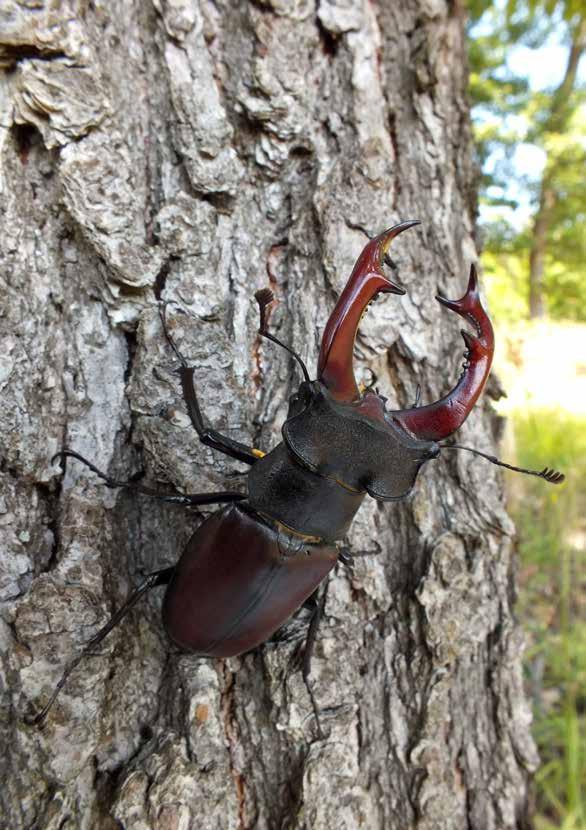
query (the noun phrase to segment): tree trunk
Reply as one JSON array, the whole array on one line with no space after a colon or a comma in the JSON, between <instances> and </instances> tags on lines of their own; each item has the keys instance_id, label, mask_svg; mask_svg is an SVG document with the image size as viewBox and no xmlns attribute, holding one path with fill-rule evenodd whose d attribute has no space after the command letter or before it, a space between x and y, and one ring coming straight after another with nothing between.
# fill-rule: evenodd
<instances>
[{"instance_id":1,"label":"tree trunk","mask_svg":"<svg viewBox=\"0 0 586 830\"><path fill-rule=\"evenodd\" d=\"M547 312L544 289L545 261L553 214L558 196L555 185L559 172L560 162L555 153L547 157L539 192L539 205L533 221L533 231L529 259L529 311L531 319L544 318ZM551 108L545 124L537 129L541 134L564 134L573 111L570 104L576 81L579 64L586 45L586 17L582 17L576 25L573 35L564 76L559 86L552 95Z\"/></svg>"},{"instance_id":2,"label":"tree trunk","mask_svg":"<svg viewBox=\"0 0 586 830\"><path fill-rule=\"evenodd\" d=\"M545 261L547 249L547 239L551 223L552 212L555 206L556 194L549 178L544 177L541 186L540 201L538 210L534 220L532 240L529 261L529 311L531 319L540 319L546 317L546 309L544 289Z\"/></svg>"},{"instance_id":3,"label":"tree trunk","mask_svg":"<svg viewBox=\"0 0 586 830\"><path fill-rule=\"evenodd\" d=\"M193 492L244 487L243 465L202 446L188 423L171 351L162 334L156 300L165 299L174 336L195 370L198 393L209 422L232 437L265 449L277 443L288 397L300 378L285 352L258 339L254 291L270 283L279 301L270 326L314 368L323 325L367 237L402 219L419 218L424 224L397 239L391 256L409 295L373 305L357 343L357 362L373 371L392 408L412 403L419 383L425 400L437 399L454 384L463 351L457 322L434 301L435 293L460 297L475 249L474 198L462 15L458 4L419 0L380 4L366 2L141 0L86 3L8 0L0 13L2 56L1 190L3 207L1 332L2 544L2 827L19 828L499 828L523 826L529 774L536 764L521 680L521 636L513 618L514 576L512 538L499 471L472 457L443 457L426 466L410 499L396 504L365 503L352 527L347 546L358 556L354 576L342 567L333 576L313 661L313 686L326 738L317 735L308 692L291 662L304 635L307 614L302 611L280 639L238 659L205 660L178 653L165 638L160 621L161 589L153 591L73 674L41 731L22 722L25 712L46 702L65 665L147 573L174 563L191 532L213 508L197 512L106 487L92 472L70 458L64 474L52 456L66 445L121 479L144 471L144 483ZM460 441L491 451L491 415L485 397L459 434Z\"/></svg>"}]
</instances>

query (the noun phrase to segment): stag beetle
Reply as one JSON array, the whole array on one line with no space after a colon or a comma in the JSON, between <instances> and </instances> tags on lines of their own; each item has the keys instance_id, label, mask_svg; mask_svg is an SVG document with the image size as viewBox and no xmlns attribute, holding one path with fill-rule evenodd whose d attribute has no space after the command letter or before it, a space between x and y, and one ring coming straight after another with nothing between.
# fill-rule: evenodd
<instances>
[{"instance_id":1,"label":"stag beetle","mask_svg":"<svg viewBox=\"0 0 586 830\"><path fill-rule=\"evenodd\" d=\"M164 335L179 361L179 375L188 415L202 443L250 466L246 494L231 491L207 494L163 495L139 485L110 478L73 450L63 450L58 456L75 458L87 465L111 487L122 486L175 503L190 505L221 503L226 505L206 519L191 537L176 566L153 572L68 666L44 709L28 722L42 723L66 679L85 654L91 651L150 588L166 585L162 614L164 627L170 639L182 649L202 656L229 657L249 651L269 638L316 590L343 555L338 547L366 495L383 502L404 499L411 491L422 465L438 456L441 449L465 449L497 464L559 483L563 475L547 468L539 472L505 465L492 456L455 444L439 444L463 424L481 393L490 371L494 348L493 328L479 298L476 271L472 265L466 294L455 302L438 296L436 300L471 324L475 333L461 332L467 349L463 371L455 387L437 403L400 410L387 410L386 399L371 388L360 389L353 374L353 349L358 325L369 303L380 294L405 294L405 290L385 276L382 265L392 239L420 222L408 220L385 231L365 246L325 327L318 362L317 380L312 380L300 356L267 331L267 310L274 297L268 288L256 293L260 314L259 334L285 348L300 365L305 379L289 400L288 414L282 430L283 441L267 454L231 439L206 426L195 391L194 369L188 366L169 333L163 308L161 315ZM304 679L309 675L309 657L325 595L315 605L306 647Z\"/></svg>"}]
</instances>

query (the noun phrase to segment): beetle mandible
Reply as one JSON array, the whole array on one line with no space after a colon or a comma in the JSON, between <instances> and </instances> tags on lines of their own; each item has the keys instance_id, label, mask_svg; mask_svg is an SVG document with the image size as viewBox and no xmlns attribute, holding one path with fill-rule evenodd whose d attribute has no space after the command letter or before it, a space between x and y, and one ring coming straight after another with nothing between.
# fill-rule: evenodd
<instances>
[{"instance_id":1,"label":"beetle mandible","mask_svg":"<svg viewBox=\"0 0 586 830\"><path fill-rule=\"evenodd\" d=\"M260 334L285 348L299 363L305 379L289 400L288 414L282 430L283 441L267 454L231 439L206 426L195 391L194 374L168 332L163 308L161 319L166 339L177 357L184 400L193 426L203 444L250 465L246 494L232 491L186 495L163 495L143 486L110 478L73 450L64 449L58 456L75 458L87 465L111 487L128 487L163 500L186 505L225 504L202 523L191 537L177 564L150 574L68 667L44 708L28 721L42 723L61 688L85 654L91 652L150 588L166 585L162 611L163 625L170 639L183 650L209 657L231 657L250 650L267 640L318 588L340 558L345 558L338 547L366 495L383 502L404 499L412 489L421 466L445 449L463 449L480 455L490 462L559 483L563 475L547 468L538 472L505 464L496 458L458 444L440 444L463 424L481 393L489 375L494 349L493 328L479 298L476 270L472 265L466 293L456 301L437 296L437 301L472 324L474 334L461 330L466 346L465 366L455 387L439 401L402 410L387 410L386 399L371 388L359 389L353 371L353 349L358 325L369 303L382 293L405 294L405 290L386 276L382 267L392 239L420 222L411 220L396 225L371 240L363 249L327 323L321 343L316 380L312 380L300 356L267 331L267 309L273 298L268 288L256 293L260 314ZM306 646L303 673L307 682L310 653L325 594L316 603Z\"/></svg>"}]
</instances>

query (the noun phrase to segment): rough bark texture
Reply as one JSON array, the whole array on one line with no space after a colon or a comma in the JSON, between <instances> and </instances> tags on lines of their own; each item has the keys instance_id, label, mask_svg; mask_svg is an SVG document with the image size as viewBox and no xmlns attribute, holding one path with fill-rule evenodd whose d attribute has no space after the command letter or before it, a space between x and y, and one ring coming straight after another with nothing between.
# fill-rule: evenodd
<instances>
[{"instance_id":1,"label":"rough bark texture","mask_svg":"<svg viewBox=\"0 0 586 830\"><path fill-rule=\"evenodd\" d=\"M243 487L242 466L201 446L188 423L170 351L162 336L156 298L169 299L173 332L192 365L209 421L233 437L267 449L278 440L287 398L299 377L285 352L258 340L253 292L269 282L280 302L270 326L314 367L325 320L369 234L409 217L424 221L395 244L393 258L408 294L373 306L357 345L358 363L373 370L392 407L410 404L420 383L424 401L439 398L455 381L462 352L458 321L433 300L435 292L460 297L475 250L473 184L461 9L443 0L206 2L202 0L4 0L0 11L1 85L0 164L2 212L0 415L2 442L1 550L2 750L0 762L2 826L13 828L483 828L503 830L524 824L528 773L536 763L520 675L521 638L513 617L514 583L511 525L503 509L500 475L480 461L452 453L427 466L408 502L362 507L347 543L359 557L354 577L341 567L333 577L313 663L314 686L327 738L318 740L307 690L289 665L303 634L304 612L281 639L241 658L212 662L178 654L166 640L159 619L161 591L155 591L72 676L42 731L24 725L21 715L45 702L66 661L86 642L145 573L172 563L203 514L109 489L78 463L69 461L65 475L50 457L66 444L121 478L144 470L146 482L197 491ZM460 441L491 450L491 418L485 397L459 434Z\"/></svg>"}]
</instances>

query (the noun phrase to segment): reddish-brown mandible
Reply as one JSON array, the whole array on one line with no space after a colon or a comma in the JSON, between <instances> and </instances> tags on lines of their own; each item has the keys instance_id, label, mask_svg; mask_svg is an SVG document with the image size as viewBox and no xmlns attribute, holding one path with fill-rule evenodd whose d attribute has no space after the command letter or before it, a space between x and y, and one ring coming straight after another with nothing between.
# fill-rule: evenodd
<instances>
[{"instance_id":1,"label":"reddish-brown mandible","mask_svg":"<svg viewBox=\"0 0 586 830\"><path fill-rule=\"evenodd\" d=\"M328 322L323 336L318 366L318 377L336 400L365 406L353 373L353 348L358 325L369 303L380 293L404 294L405 290L390 280L382 270L383 261L393 239L405 230L420 223L414 220L396 225L373 239L362 252ZM449 436L460 427L469 414L481 393L490 371L494 349L494 337L491 323L483 308L479 297L476 270L472 264L467 292L460 300L450 301L438 295L437 300L443 305L463 317L475 330L477 337L462 331L467 350L464 370L455 388L441 400L425 406L393 411L386 413L411 434L423 440L438 441Z\"/></svg>"}]
</instances>

